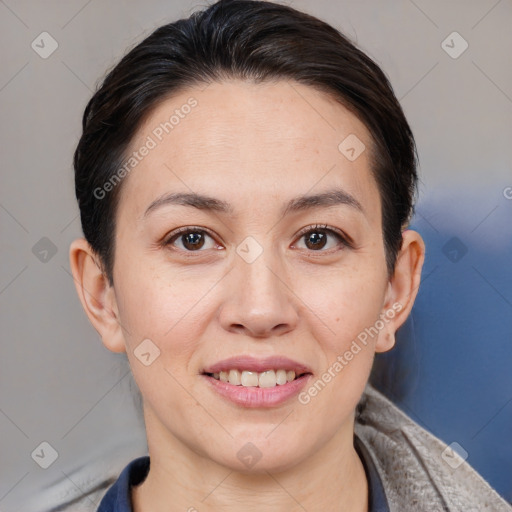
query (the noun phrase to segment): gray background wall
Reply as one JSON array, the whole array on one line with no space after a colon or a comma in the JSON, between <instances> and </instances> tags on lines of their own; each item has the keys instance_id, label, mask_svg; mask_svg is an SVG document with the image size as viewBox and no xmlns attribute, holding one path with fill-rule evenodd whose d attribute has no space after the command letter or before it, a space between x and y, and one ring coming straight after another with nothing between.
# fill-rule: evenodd
<instances>
[{"instance_id":1,"label":"gray background wall","mask_svg":"<svg viewBox=\"0 0 512 512\"><path fill-rule=\"evenodd\" d=\"M132 400L133 385L125 356L108 352L82 311L69 270L68 246L81 232L73 186L72 153L79 137L81 114L97 82L127 49L162 24L187 15L206 4L198 1L0 0L0 142L1 146L0 201L1 258L0 281L1 356L0 367L0 511L48 509L66 495L91 485L103 474L119 472L130 459L146 453L145 429ZM439 0L295 1L288 4L323 18L347 34L382 67L388 75L415 133L421 165L420 199L415 225L429 243L424 276L429 276L414 312L416 348L407 378L415 385L400 393L387 388L406 411L447 442L460 438L469 420L474 432L488 425L509 436L494 443L483 435L472 440L468 459L507 499L512 500L511 475L495 475L493 465L511 466L510 453L499 448L509 446L512 421L511 351L512 331L512 221L512 183L512 2L508 0L443 1ZM41 442L48 442L59 455L47 470L39 466L50 461L52 450ZM445 246L455 236L469 251L467 257L461 247ZM440 325L434 340L427 337L428 325ZM450 280L467 283L468 289L446 287ZM477 417L462 420L476 401ZM442 327L455 322L449 338ZM469 47L457 57L465 40Z\"/></svg>"}]
</instances>

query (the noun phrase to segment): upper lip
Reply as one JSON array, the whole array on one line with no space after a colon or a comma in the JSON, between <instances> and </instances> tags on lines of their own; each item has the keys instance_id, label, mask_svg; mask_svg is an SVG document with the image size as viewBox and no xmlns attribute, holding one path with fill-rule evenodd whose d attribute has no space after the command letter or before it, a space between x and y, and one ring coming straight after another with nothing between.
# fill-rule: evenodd
<instances>
[{"instance_id":1,"label":"upper lip","mask_svg":"<svg viewBox=\"0 0 512 512\"><path fill-rule=\"evenodd\" d=\"M203 373L218 373L222 371L227 371L231 369L237 369L242 371L246 370L260 373L272 369L276 370L283 369L288 371L291 370L295 371L296 375L306 373L311 373L310 368L305 365L284 356L272 356L264 358L257 358L247 355L241 355L222 360L204 368Z\"/></svg>"}]
</instances>

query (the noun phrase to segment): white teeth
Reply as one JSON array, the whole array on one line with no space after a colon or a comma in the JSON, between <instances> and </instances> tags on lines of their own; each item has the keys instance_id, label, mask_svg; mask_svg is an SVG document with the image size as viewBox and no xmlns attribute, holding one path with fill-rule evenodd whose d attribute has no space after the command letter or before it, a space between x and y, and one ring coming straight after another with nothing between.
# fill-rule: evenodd
<instances>
[{"instance_id":1,"label":"white teeth","mask_svg":"<svg viewBox=\"0 0 512 512\"><path fill-rule=\"evenodd\" d=\"M241 381L242 386L249 387L254 387L258 386L258 373L250 371L243 371L241 374ZM231 375L233 371L237 377L240 375L240 372L237 370L230 370L230 378L229 383L231 384L238 385L238 382L236 380L234 381L231 380Z\"/></svg>"},{"instance_id":2,"label":"white teeth","mask_svg":"<svg viewBox=\"0 0 512 512\"><path fill-rule=\"evenodd\" d=\"M229 383L235 385L239 385L242 383L243 375L242 373L242 380L240 374L237 370L230 370L229 373L228 379Z\"/></svg>"},{"instance_id":3,"label":"white teeth","mask_svg":"<svg viewBox=\"0 0 512 512\"><path fill-rule=\"evenodd\" d=\"M260 388L264 388L275 387L277 383L276 378L276 374L274 370L268 370L270 371L263 372L259 374L258 382Z\"/></svg>"},{"instance_id":4,"label":"white teeth","mask_svg":"<svg viewBox=\"0 0 512 512\"><path fill-rule=\"evenodd\" d=\"M283 385L294 380L296 375L294 370L287 371L283 369L273 370L268 370L260 373L246 370L241 372L236 369L231 369L228 371L222 371L217 373L213 373L213 377L218 380L238 386L267 388L274 387L277 385Z\"/></svg>"},{"instance_id":5,"label":"white teeth","mask_svg":"<svg viewBox=\"0 0 512 512\"><path fill-rule=\"evenodd\" d=\"M276 375L276 381L277 385L282 385L286 384L287 380L287 375L285 370L277 370Z\"/></svg>"}]
</instances>

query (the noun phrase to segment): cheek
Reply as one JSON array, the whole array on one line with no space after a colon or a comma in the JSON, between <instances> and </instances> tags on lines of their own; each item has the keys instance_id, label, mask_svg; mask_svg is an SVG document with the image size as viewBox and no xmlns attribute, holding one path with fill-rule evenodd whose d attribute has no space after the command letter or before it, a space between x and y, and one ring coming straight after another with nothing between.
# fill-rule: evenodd
<instances>
[{"instance_id":1,"label":"cheek","mask_svg":"<svg viewBox=\"0 0 512 512\"><path fill-rule=\"evenodd\" d=\"M145 400L151 407L153 411L177 410L183 414L187 407L194 407L195 401L184 392L182 386L190 380L189 370L190 362L197 350L202 330L201 320L204 316L204 308L208 306L208 298L204 296L208 286L195 283L192 287L190 282L174 275L170 280L161 274L157 275L149 271L147 280L140 273L126 273L127 278L119 286L119 294L122 298L119 312L127 348L127 355L134 378ZM144 353L150 353L144 361Z\"/></svg>"},{"instance_id":2,"label":"cheek","mask_svg":"<svg viewBox=\"0 0 512 512\"><path fill-rule=\"evenodd\" d=\"M377 337L370 328L375 325L381 311L382 295L378 286L370 286L370 282L364 284L356 279L332 281L324 289L324 294L316 293L310 295L313 302L311 310L320 314L316 315L309 313L311 333L322 353L321 364L315 377L299 397L299 403L312 413L312 417L322 418L315 427L333 432L347 418L350 412L354 410L367 383L373 362ZM321 411L332 410L327 419Z\"/></svg>"},{"instance_id":3,"label":"cheek","mask_svg":"<svg viewBox=\"0 0 512 512\"><path fill-rule=\"evenodd\" d=\"M164 268L158 268L138 263L124 270L123 278L116 287L116 294L119 298L121 320L129 332L128 336L130 344L137 343L140 336L154 338L158 345L164 347L171 338L173 343L190 338L191 326L196 325L197 316L204 306L204 297L209 285L209 278L194 279L190 274L185 275L175 271L171 273ZM185 336L177 336L177 331Z\"/></svg>"},{"instance_id":4,"label":"cheek","mask_svg":"<svg viewBox=\"0 0 512 512\"><path fill-rule=\"evenodd\" d=\"M180 395L178 382L186 382L195 369L191 367L199 350L199 346L204 337L204 332L210 322L215 311L215 286L220 276L177 272L160 267L153 270L149 264L144 272L125 272L126 279L119 285L119 294L122 298L120 313L128 355L134 376L143 392L147 390L148 396L161 393L160 399L166 402ZM141 352L142 342L149 339L159 349L153 349L159 355L151 366L145 367L137 358L137 354Z\"/></svg>"},{"instance_id":5,"label":"cheek","mask_svg":"<svg viewBox=\"0 0 512 512\"><path fill-rule=\"evenodd\" d=\"M332 352L341 350L367 328L373 325L379 317L384 297L386 286L383 277L375 269L367 268L352 268L348 269L340 269L327 275L308 276L301 284L300 296L304 298L310 312L309 316L316 325L315 333L320 334Z\"/></svg>"},{"instance_id":6,"label":"cheek","mask_svg":"<svg viewBox=\"0 0 512 512\"><path fill-rule=\"evenodd\" d=\"M385 290L385 281L376 268L365 267L356 269L342 270L328 279L317 281L315 286L310 279L307 303L309 307L305 310L308 326L322 353L321 367L316 378L302 396L302 404L311 404L312 409L332 408L333 404L344 404L330 420L332 428L356 405L364 389L372 367L378 333L373 327L379 319ZM301 293L306 293L306 286Z\"/></svg>"}]
</instances>

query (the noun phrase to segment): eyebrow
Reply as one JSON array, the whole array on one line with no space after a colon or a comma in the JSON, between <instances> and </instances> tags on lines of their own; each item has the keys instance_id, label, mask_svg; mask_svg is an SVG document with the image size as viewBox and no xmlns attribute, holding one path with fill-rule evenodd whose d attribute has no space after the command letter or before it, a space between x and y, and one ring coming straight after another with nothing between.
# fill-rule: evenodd
<instances>
[{"instance_id":1,"label":"eyebrow","mask_svg":"<svg viewBox=\"0 0 512 512\"><path fill-rule=\"evenodd\" d=\"M281 215L284 216L289 213L303 211L314 208L327 207L338 205L345 205L351 207L365 215L364 209L359 201L353 196L347 192L338 188L334 188L318 194L298 196L290 200L282 210ZM228 202L209 196L196 193L168 193L156 199L149 205L144 214L143 218L147 217L149 213L165 205L179 205L193 207L200 210L213 211L228 214L233 213L233 208Z\"/></svg>"}]
</instances>

